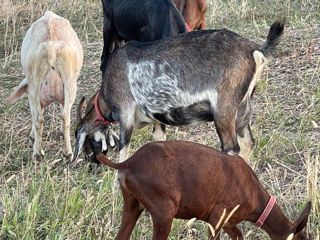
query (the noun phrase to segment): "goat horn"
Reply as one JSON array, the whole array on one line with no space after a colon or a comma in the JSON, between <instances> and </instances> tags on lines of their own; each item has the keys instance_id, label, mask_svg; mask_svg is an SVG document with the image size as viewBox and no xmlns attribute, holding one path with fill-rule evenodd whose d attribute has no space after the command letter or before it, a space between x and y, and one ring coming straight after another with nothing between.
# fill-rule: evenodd
<instances>
[{"instance_id":1,"label":"goat horn","mask_svg":"<svg viewBox=\"0 0 320 240\"><path fill-rule=\"evenodd\" d=\"M82 111L83 105L85 101L85 97L82 97L82 98L79 103L77 110L77 123L79 123L82 119Z\"/></svg>"},{"instance_id":2,"label":"goat horn","mask_svg":"<svg viewBox=\"0 0 320 240\"><path fill-rule=\"evenodd\" d=\"M82 148L84 144L87 134L84 130L85 129L81 128L78 131L77 137L76 140L76 144L75 148L74 157L72 161L71 160L70 164L77 160L77 159Z\"/></svg>"}]
</instances>

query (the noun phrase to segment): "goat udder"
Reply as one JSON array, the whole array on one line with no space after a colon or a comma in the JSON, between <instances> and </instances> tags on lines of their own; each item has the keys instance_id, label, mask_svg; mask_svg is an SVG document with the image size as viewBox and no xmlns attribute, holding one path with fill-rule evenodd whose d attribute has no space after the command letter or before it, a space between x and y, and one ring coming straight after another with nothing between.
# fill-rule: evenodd
<instances>
[{"instance_id":1,"label":"goat udder","mask_svg":"<svg viewBox=\"0 0 320 240\"><path fill-rule=\"evenodd\" d=\"M44 108L54 101L56 101L62 104L63 106L64 102L64 87L62 83L61 78L58 73L54 70L51 69L47 74L44 80L41 85L40 93L40 97L41 107Z\"/></svg>"}]
</instances>

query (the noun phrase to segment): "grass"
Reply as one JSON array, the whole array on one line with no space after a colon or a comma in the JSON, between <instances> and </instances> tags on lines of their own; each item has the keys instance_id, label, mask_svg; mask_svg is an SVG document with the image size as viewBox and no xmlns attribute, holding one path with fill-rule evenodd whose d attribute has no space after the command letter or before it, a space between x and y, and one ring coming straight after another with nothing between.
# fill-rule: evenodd
<instances>
[{"instance_id":1,"label":"grass","mask_svg":"<svg viewBox=\"0 0 320 240\"><path fill-rule=\"evenodd\" d=\"M32 150L28 138L31 127L30 109L26 97L9 107L4 101L23 78L20 62L20 49L23 37L30 25L48 9L70 20L82 43L84 50L84 63L78 83L77 103L83 95L89 98L99 87L101 82L99 69L102 46L102 12L100 0L62 0L58 1L4 0L0 10L0 147L0 239L113 239L120 225L122 201L121 192L112 190L112 182L115 176L114 171L104 167L91 166L83 161L70 169L62 157L62 141L60 131L59 105L52 104L45 112L45 127L43 137L45 159L41 162L36 162L31 159ZM320 183L319 179L320 125L320 13L318 1L314 0L295 1L291 0L278 1L274 0L208 0L207 21L207 28L228 28L260 43L264 41L269 27L273 21L281 16L286 16L288 20L286 32L279 49L279 56L266 68L254 97L254 114L252 122L253 133L257 142L250 164L269 193L275 195L278 203L285 214L291 221L295 220L308 200L313 202L308 229L319 240L320 218ZM168 139L183 139L197 142L219 148L219 143L214 124L203 123L181 128L169 127ZM182 220L175 220L173 224L170 239L205 239L207 234L207 224L196 220L189 226ZM152 239L152 222L148 213L142 213L131 239ZM151 131L149 127L135 132L132 143L132 150L136 150L151 139ZM261 230L254 228L252 224L242 223L240 227L246 239L267 239L267 235ZM75 105L72 115L72 130L75 126ZM119 155L113 154L111 159L116 160ZM228 239L224 233L221 239Z\"/></svg>"}]
</instances>

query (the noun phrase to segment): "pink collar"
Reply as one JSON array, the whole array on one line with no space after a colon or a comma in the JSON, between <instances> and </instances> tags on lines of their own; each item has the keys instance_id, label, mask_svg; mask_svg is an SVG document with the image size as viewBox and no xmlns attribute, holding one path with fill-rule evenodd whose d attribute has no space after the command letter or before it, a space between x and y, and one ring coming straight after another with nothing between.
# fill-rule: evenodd
<instances>
[{"instance_id":1,"label":"pink collar","mask_svg":"<svg viewBox=\"0 0 320 240\"><path fill-rule=\"evenodd\" d=\"M98 102L98 98L100 94L100 90L96 95L94 101L95 109L97 116L98 114L98 119L97 119L93 122L97 122L108 125L113 124L117 123L114 121L115 122L110 122L106 120L105 119L102 114L99 108Z\"/></svg>"},{"instance_id":2,"label":"pink collar","mask_svg":"<svg viewBox=\"0 0 320 240\"><path fill-rule=\"evenodd\" d=\"M276 198L273 196L271 196L267 205L263 212L257 221L257 222L253 225L257 227L261 227L264 223L264 222L270 213L276 201Z\"/></svg>"}]
</instances>

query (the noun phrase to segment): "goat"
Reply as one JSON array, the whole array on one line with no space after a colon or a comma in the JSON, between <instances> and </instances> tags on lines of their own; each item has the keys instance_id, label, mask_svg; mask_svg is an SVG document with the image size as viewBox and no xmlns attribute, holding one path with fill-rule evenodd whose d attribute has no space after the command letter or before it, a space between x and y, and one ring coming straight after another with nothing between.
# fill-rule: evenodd
<instances>
[{"instance_id":1,"label":"goat","mask_svg":"<svg viewBox=\"0 0 320 240\"><path fill-rule=\"evenodd\" d=\"M101 115L110 122L115 121L120 124L120 138L119 143L120 161L124 161L127 157L131 135L134 128L140 128L150 124L154 124L153 140L165 140L165 124L179 126L201 121L214 121L221 143L221 147L224 152L231 154L238 154L249 161L254 144L254 140L251 133L250 122L252 113L251 100L262 71L271 58L279 41L284 29L284 21L275 23L271 26L266 42L261 46L228 30L214 30L196 31L157 41L145 43L130 42L112 54L100 90L100 94L97 98L98 107L93 107L77 125L76 134L77 138L74 159L75 160L86 139L104 126L97 121L97 109L101 111Z\"/></svg>"},{"instance_id":2,"label":"goat","mask_svg":"<svg viewBox=\"0 0 320 240\"><path fill-rule=\"evenodd\" d=\"M82 46L75 32L72 28L69 21L49 11L47 11L44 15L31 25L26 34L23 40L21 52L21 60L23 71L26 76L12 95L9 97L8 102L12 103L24 93L27 93L29 101L32 117L32 129L30 135L31 140L34 141L33 150L33 158L40 158L44 156L41 145L42 132L43 128L43 109L55 100L63 105L62 114L65 149L64 153L67 158L72 158L73 155L70 143L70 112L76 96L76 82L82 66L83 57Z\"/></svg>"},{"instance_id":3,"label":"goat","mask_svg":"<svg viewBox=\"0 0 320 240\"><path fill-rule=\"evenodd\" d=\"M115 239L123 240L128 239L141 213L145 208L151 214L153 225L153 240L164 240L168 238L173 218L188 219L195 218L210 223L217 235L209 239L220 239L220 231L221 227L234 240L244 239L236 225L243 221L249 221L263 228L273 240L312 240L311 233L308 237L303 230L307 223L311 207L310 201L294 223L289 222L275 202L275 198L270 196L260 183L253 171L245 161L240 156L232 156L215 150L209 147L195 143L182 141L150 142L142 147L131 157L127 161L117 164L110 161L100 152L96 157L101 163L118 170L118 177L124 202L120 229ZM236 210L227 221L232 210ZM225 208L226 214L223 214Z\"/></svg>"},{"instance_id":4,"label":"goat","mask_svg":"<svg viewBox=\"0 0 320 240\"><path fill-rule=\"evenodd\" d=\"M206 0L174 0L175 3L178 9L181 13L183 15L184 19L189 27L190 27L190 30L205 30L206 26L205 19L205 15L207 7Z\"/></svg>"},{"instance_id":5,"label":"goat","mask_svg":"<svg viewBox=\"0 0 320 240\"><path fill-rule=\"evenodd\" d=\"M104 42L100 68L103 77L109 58L109 54L117 47L119 42L134 40L144 42L161 39L165 37L174 36L178 34L188 32L183 18L172 1L173 0L146 0L142 1L138 0L102 0L104 21L103 32L103 40Z\"/></svg>"},{"instance_id":6,"label":"goat","mask_svg":"<svg viewBox=\"0 0 320 240\"><path fill-rule=\"evenodd\" d=\"M96 155L101 152L105 154L106 155L109 149L115 149L119 144L119 138L114 131L105 124L100 129L91 136L88 136L88 140L84 141L83 147L85 155L86 160L92 163L99 164L101 163L96 159ZM77 124L79 124L82 119L82 110L85 100L84 96L80 101L77 111ZM84 112L87 113L92 110L91 109L95 107L94 103L95 97L94 95L89 101Z\"/></svg>"}]
</instances>

